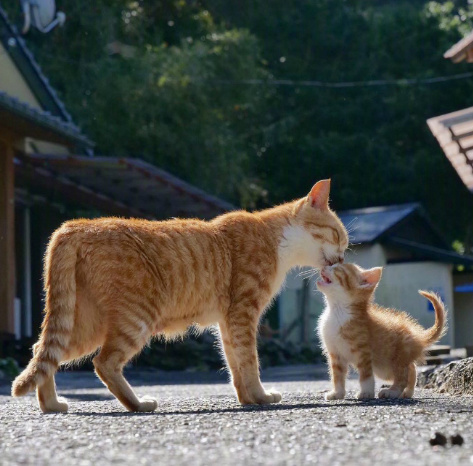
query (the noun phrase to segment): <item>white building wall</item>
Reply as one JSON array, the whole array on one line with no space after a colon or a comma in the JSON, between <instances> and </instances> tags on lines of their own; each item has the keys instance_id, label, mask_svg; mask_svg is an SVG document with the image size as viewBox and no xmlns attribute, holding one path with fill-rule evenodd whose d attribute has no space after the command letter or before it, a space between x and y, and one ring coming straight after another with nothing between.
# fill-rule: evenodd
<instances>
[{"instance_id":1,"label":"white building wall","mask_svg":"<svg viewBox=\"0 0 473 466\"><path fill-rule=\"evenodd\" d=\"M451 266L447 264L432 262L415 262L411 263L390 264L384 267L382 278L375 295L376 302L383 306L390 307L405 311L411 315L425 328L431 327L435 319L435 313L428 300L418 294L418 290L434 291L440 294L448 310L453 310L453 290ZM454 346L454 319L451 312L448 316L449 324L449 330L440 342Z\"/></svg>"}]
</instances>

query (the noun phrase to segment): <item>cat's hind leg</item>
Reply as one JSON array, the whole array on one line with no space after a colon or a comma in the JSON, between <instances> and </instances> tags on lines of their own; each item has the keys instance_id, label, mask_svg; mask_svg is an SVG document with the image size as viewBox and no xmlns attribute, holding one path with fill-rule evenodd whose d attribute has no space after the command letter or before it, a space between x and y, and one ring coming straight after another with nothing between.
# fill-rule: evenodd
<instances>
[{"instance_id":1,"label":"cat's hind leg","mask_svg":"<svg viewBox=\"0 0 473 466\"><path fill-rule=\"evenodd\" d=\"M67 412L68 408L68 404L64 399L57 396L55 382L54 377L54 373L53 375L48 376L41 385L37 386L36 390L37 398L40 408L43 413L48 413ZM33 353L35 356L38 349L38 344L33 345Z\"/></svg>"},{"instance_id":2,"label":"cat's hind leg","mask_svg":"<svg viewBox=\"0 0 473 466\"><path fill-rule=\"evenodd\" d=\"M144 346L146 339L143 339L143 334L138 332L133 336L128 332L117 327L107 335L105 342L98 355L92 360L97 374L110 391L122 404L128 410L134 412L147 412L154 411L157 407L157 401L151 398L138 398L131 387L126 380L122 372L125 364Z\"/></svg>"},{"instance_id":3,"label":"cat's hind leg","mask_svg":"<svg viewBox=\"0 0 473 466\"><path fill-rule=\"evenodd\" d=\"M381 398L394 399L401 398L405 389L408 385L409 368L404 366L405 367L399 367L394 370L394 380L392 384L389 388L384 388L378 393L378 397Z\"/></svg>"},{"instance_id":4,"label":"cat's hind leg","mask_svg":"<svg viewBox=\"0 0 473 466\"><path fill-rule=\"evenodd\" d=\"M414 393L417 380L417 376L416 367L414 363L409 364L408 373L408 381L407 386L404 390L402 394L402 398L412 398Z\"/></svg>"},{"instance_id":5,"label":"cat's hind leg","mask_svg":"<svg viewBox=\"0 0 473 466\"><path fill-rule=\"evenodd\" d=\"M43 413L48 413L67 412L68 408L68 405L65 399L57 396L54 375L52 375L45 380L42 385L37 387L37 398L40 408Z\"/></svg>"}]
</instances>

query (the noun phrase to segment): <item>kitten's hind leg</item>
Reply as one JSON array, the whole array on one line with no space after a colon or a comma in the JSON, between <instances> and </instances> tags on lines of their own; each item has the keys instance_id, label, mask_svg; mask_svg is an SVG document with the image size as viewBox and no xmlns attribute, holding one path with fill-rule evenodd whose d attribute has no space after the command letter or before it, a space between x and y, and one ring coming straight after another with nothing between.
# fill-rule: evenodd
<instances>
[{"instance_id":1,"label":"kitten's hind leg","mask_svg":"<svg viewBox=\"0 0 473 466\"><path fill-rule=\"evenodd\" d=\"M356 366L359 373L360 389L357 395L357 399L362 400L375 398L375 383L372 365L371 354L368 348L360 352L358 356L358 362Z\"/></svg>"},{"instance_id":2,"label":"kitten's hind leg","mask_svg":"<svg viewBox=\"0 0 473 466\"><path fill-rule=\"evenodd\" d=\"M344 399L346 391L345 388L345 383L347 372L348 367L346 362L338 355L334 353L330 353L329 355L330 375L333 387L333 390L329 392L325 395L325 400L328 401L333 400Z\"/></svg>"},{"instance_id":3,"label":"kitten's hind leg","mask_svg":"<svg viewBox=\"0 0 473 466\"><path fill-rule=\"evenodd\" d=\"M393 383L391 387L380 390L378 394L378 398L396 399L402 397L404 390L408 384L408 377L409 371L408 367L399 367L394 372L394 379Z\"/></svg>"},{"instance_id":4,"label":"kitten's hind leg","mask_svg":"<svg viewBox=\"0 0 473 466\"><path fill-rule=\"evenodd\" d=\"M412 398L413 396L417 380L417 376L416 367L414 363L409 364L408 373L408 381L407 386L404 390L402 394L402 398Z\"/></svg>"},{"instance_id":5,"label":"kitten's hind leg","mask_svg":"<svg viewBox=\"0 0 473 466\"><path fill-rule=\"evenodd\" d=\"M124 365L130 359L140 350L143 345L128 334L119 330L108 336L100 352L93 360L96 372L99 377L118 400L124 405L127 410L134 412L147 412L154 411L157 407L157 401L147 397L140 399L136 396L133 390L126 380L122 373Z\"/></svg>"}]
</instances>

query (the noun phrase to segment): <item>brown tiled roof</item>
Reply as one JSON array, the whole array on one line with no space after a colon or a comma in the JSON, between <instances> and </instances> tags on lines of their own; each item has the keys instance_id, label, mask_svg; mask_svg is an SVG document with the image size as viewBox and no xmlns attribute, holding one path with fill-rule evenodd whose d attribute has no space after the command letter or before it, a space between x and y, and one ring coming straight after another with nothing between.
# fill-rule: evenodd
<instances>
[{"instance_id":1,"label":"brown tiled roof","mask_svg":"<svg viewBox=\"0 0 473 466\"><path fill-rule=\"evenodd\" d=\"M470 63L473 62L473 30L472 32L455 44L449 49L444 53L444 58L451 59L455 64L464 60Z\"/></svg>"},{"instance_id":2,"label":"brown tiled roof","mask_svg":"<svg viewBox=\"0 0 473 466\"><path fill-rule=\"evenodd\" d=\"M468 189L473 192L473 107L429 119L427 123L434 136L435 136L447 157Z\"/></svg>"},{"instance_id":3,"label":"brown tiled roof","mask_svg":"<svg viewBox=\"0 0 473 466\"><path fill-rule=\"evenodd\" d=\"M234 206L150 164L138 159L126 158L74 156L62 156L38 154L30 155L18 153L16 157L16 171L22 184L37 192L50 197L56 202L72 203L88 208L95 208L106 214L142 217L153 219L165 219L171 217L191 217L209 219L230 210L235 210Z\"/></svg>"}]
</instances>

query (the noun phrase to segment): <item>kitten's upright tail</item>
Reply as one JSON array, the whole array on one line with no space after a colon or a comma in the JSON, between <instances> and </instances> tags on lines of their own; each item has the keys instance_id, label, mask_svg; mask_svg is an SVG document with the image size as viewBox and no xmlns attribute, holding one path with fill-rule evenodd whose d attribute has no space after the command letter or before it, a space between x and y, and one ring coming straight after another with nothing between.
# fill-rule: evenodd
<instances>
[{"instance_id":1,"label":"kitten's upright tail","mask_svg":"<svg viewBox=\"0 0 473 466\"><path fill-rule=\"evenodd\" d=\"M440 297L436 293L419 290L419 293L431 302L435 310L435 322L433 326L424 332L423 337L425 342L425 346L429 346L436 342L445 334L447 330L446 319L446 310L444 305Z\"/></svg>"},{"instance_id":2,"label":"kitten's upright tail","mask_svg":"<svg viewBox=\"0 0 473 466\"><path fill-rule=\"evenodd\" d=\"M75 272L77 256L77 245L67 230L61 229L54 234L48 246L45 262L45 281L46 299L45 316L42 326L42 330L40 338L33 348L34 355L26 368L14 381L12 387L12 393L14 397L23 396L42 384L47 378L55 373L68 347L74 323L74 316L76 296L76 281Z\"/></svg>"}]
</instances>

